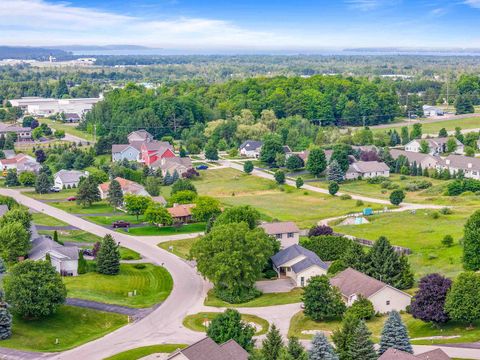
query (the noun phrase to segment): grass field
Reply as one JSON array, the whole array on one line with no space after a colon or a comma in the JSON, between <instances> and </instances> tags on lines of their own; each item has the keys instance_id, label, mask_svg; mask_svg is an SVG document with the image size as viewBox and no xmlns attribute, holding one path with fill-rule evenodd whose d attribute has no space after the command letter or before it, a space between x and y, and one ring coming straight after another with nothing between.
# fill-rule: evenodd
<instances>
[{"instance_id":1,"label":"grass field","mask_svg":"<svg viewBox=\"0 0 480 360\"><path fill-rule=\"evenodd\" d=\"M198 241L199 237L195 238L169 241L161 243L158 244L159 247L168 251L169 251L170 246L173 248L171 252L177 256L182 258L184 259L188 259L189 253L191 248L196 241Z\"/></svg>"},{"instance_id":2,"label":"grass field","mask_svg":"<svg viewBox=\"0 0 480 360\"><path fill-rule=\"evenodd\" d=\"M454 119L448 120L432 123L422 123L422 132L425 134L438 134L440 129L444 128L448 131L453 131L457 127L464 129L473 129L480 128L480 117L470 117L472 118ZM395 129L400 132L401 127L406 125L402 125L400 126L392 127L387 129L383 128L373 128L372 130L375 132L385 132L391 129ZM408 127L412 128L413 124Z\"/></svg>"},{"instance_id":3,"label":"grass field","mask_svg":"<svg viewBox=\"0 0 480 360\"><path fill-rule=\"evenodd\" d=\"M451 321L436 327L434 325L415 319L410 314L402 314L402 319L408 330L412 344L425 345L435 344L454 343L475 342L480 340L480 322L475 323L473 329L467 330L467 325ZM322 321L316 322L303 315L303 310L293 316L291 320L288 336L295 336L302 339L309 339L313 338L313 334L302 333L302 331L309 330L313 330L324 331L327 336L330 336L332 331L339 328L341 324L340 320ZM379 341L381 332L386 316L379 316L365 322L372 333L372 337L375 342ZM457 336L461 336L457 338L444 339L440 338L436 339L432 339L414 340L420 338L438 336Z\"/></svg>"},{"instance_id":4,"label":"grass field","mask_svg":"<svg viewBox=\"0 0 480 360\"><path fill-rule=\"evenodd\" d=\"M122 247L119 248L120 254L120 256L122 260L137 260L141 259L141 257L139 253L135 251L128 248Z\"/></svg>"},{"instance_id":5,"label":"grass field","mask_svg":"<svg viewBox=\"0 0 480 360\"><path fill-rule=\"evenodd\" d=\"M46 118L39 119L39 122L47 124L50 127L56 130L64 130L65 132L66 133L79 137L88 141L93 142L93 135L77 129L76 125L68 125L64 123L56 121L51 120Z\"/></svg>"},{"instance_id":6,"label":"grass field","mask_svg":"<svg viewBox=\"0 0 480 360\"><path fill-rule=\"evenodd\" d=\"M139 220L135 215L129 215L125 213L121 212L118 212L118 215L114 215L110 216L111 215L99 216L85 216L84 219L88 220L97 224L107 226L111 226L113 222L121 220L126 221L132 224L139 224L143 222L143 216L139 216ZM126 231L123 228L122 231Z\"/></svg>"},{"instance_id":7,"label":"grass field","mask_svg":"<svg viewBox=\"0 0 480 360\"><path fill-rule=\"evenodd\" d=\"M201 332L206 332L208 323L221 313L213 312L203 312L198 314L188 315L183 321L183 325L187 328L194 331ZM253 323L257 326L257 330L255 334L257 336L265 334L268 330L269 324L266 320L257 316L248 314L241 314L242 321L249 323Z\"/></svg>"},{"instance_id":8,"label":"grass field","mask_svg":"<svg viewBox=\"0 0 480 360\"><path fill-rule=\"evenodd\" d=\"M34 191L27 191L23 192L24 195L40 200L65 200L69 197L74 196L77 194L78 189L64 189L66 190L62 190L59 192L53 192L45 194L41 194L37 193Z\"/></svg>"},{"instance_id":9,"label":"grass field","mask_svg":"<svg viewBox=\"0 0 480 360\"><path fill-rule=\"evenodd\" d=\"M206 223L194 223L190 224L186 224L178 228L170 226L162 227L153 226L149 226L134 228L129 229L129 233L132 235L145 236L155 236L157 235L162 236L180 234L200 232L206 231L205 230Z\"/></svg>"},{"instance_id":10,"label":"grass field","mask_svg":"<svg viewBox=\"0 0 480 360\"><path fill-rule=\"evenodd\" d=\"M413 253L408 257L417 278L432 272L441 271L444 275L453 277L462 271L461 259L462 253L462 248L459 241L463 235L463 226L472 210L464 210L455 209L452 215L441 215L436 219L431 215L436 211L428 210L417 210L415 215L410 212L393 212L369 217L370 224L339 226L334 226L335 231L342 233L372 240L376 240L382 235L387 237L392 244L410 248ZM446 234L452 235L455 241L454 246L448 248L441 245L441 241Z\"/></svg>"},{"instance_id":11,"label":"grass field","mask_svg":"<svg viewBox=\"0 0 480 360\"><path fill-rule=\"evenodd\" d=\"M200 194L216 197L224 204L228 206L245 205L251 205L261 212L264 220L270 220L277 219L283 221L295 221L299 227L306 228L318 222L320 219L360 211L362 207L371 205L375 209L383 208L383 206L372 204L365 204L361 207L356 206L356 200L341 200L337 197L297 189L287 186L281 188L273 181L248 175L233 169L211 170L203 173L201 179L194 181Z\"/></svg>"},{"instance_id":12,"label":"grass field","mask_svg":"<svg viewBox=\"0 0 480 360\"><path fill-rule=\"evenodd\" d=\"M182 349L186 347L186 344L161 344L159 345L154 345L141 347L125 351L104 359L102 360L136 360L140 359L149 355L160 353L172 353L178 349Z\"/></svg>"},{"instance_id":13,"label":"grass field","mask_svg":"<svg viewBox=\"0 0 480 360\"><path fill-rule=\"evenodd\" d=\"M101 237L98 236L85 231L79 230L58 230L57 232L59 240L63 242L92 243L99 241L101 241ZM41 234L53 236L54 230L42 230L38 232Z\"/></svg>"},{"instance_id":14,"label":"grass field","mask_svg":"<svg viewBox=\"0 0 480 360\"><path fill-rule=\"evenodd\" d=\"M88 207L83 207L82 205L78 205L75 201L65 201L63 202L52 202L48 204L50 205L70 213L79 214L101 214L106 213L106 214L110 213L114 211L113 207L103 201L95 203ZM123 212L116 211L120 214Z\"/></svg>"},{"instance_id":15,"label":"grass field","mask_svg":"<svg viewBox=\"0 0 480 360\"><path fill-rule=\"evenodd\" d=\"M173 286L173 280L168 272L165 268L146 263L144 269L136 269L134 264L121 264L121 270L119 275L112 276L99 274L95 272L91 272L86 274L75 277L65 277L63 282L67 285L68 296L70 297L138 308L150 307L166 299L172 290ZM137 295L129 297L127 292L137 291Z\"/></svg>"},{"instance_id":16,"label":"grass field","mask_svg":"<svg viewBox=\"0 0 480 360\"><path fill-rule=\"evenodd\" d=\"M36 225L53 226L64 226L69 225L64 222L55 218L50 216L43 213L32 213L32 217L33 221Z\"/></svg>"},{"instance_id":17,"label":"grass field","mask_svg":"<svg viewBox=\"0 0 480 360\"><path fill-rule=\"evenodd\" d=\"M262 307L280 305L295 303L301 302L301 298L303 294L303 289L299 288L296 288L286 293L273 293L263 294L259 297L247 302L238 304L231 304L224 301L218 298L213 294L213 290L209 291L204 303L205 306L224 307L234 308L237 307Z\"/></svg>"},{"instance_id":18,"label":"grass field","mask_svg":"<svg viewBox=\"0 0 480 360\"><path fill-rule=\"evenodd\" d=\"M61 306L58 312L54 315L45 319L37 320L25 320L15 316L13 320L13 334L11 338L1 342L2 347L13 348L21 350L48 352L62 351L75 347L103 336L127 324L127 317L123 315L103 312L82 308L67 306ZM55 339L59 339L59 343L55 344Z\"/></svg>"}]
</instances>

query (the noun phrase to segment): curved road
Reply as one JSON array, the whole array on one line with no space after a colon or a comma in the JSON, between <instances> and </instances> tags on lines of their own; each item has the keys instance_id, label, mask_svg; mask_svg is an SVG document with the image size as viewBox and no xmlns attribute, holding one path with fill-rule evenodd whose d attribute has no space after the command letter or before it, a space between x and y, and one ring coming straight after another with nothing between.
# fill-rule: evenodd
<instances>
[{"instance_id":1,"label":"curved road","mask_svg":"<svg viewBox=\"0 0 480 360\"><path fill-rule=\"evenodd\" d=\"M68 360L102 359L128 349L148 345L162 343L190 343L198 339L202 338L202 334L188 330L182 326L182 320L192 308L197 308L201 307L208 288L208 283L188 264L174 255L160 248L150 239L146 241L139 237L118 233L87 221L24 195L17 190L7 189L0 189L0 194L13 197L18 202L36 211L45 213L85 231L101 236L110 234L123 245L137 252L154 263L165 266L172 276L174 283L173 291L164 303L148 316L141 320L123 327L101 338L62 353L55 354L50 358ZM162 237L157 242L182 238L181 234L167 237Z\"/></svg>"}]
</instances>

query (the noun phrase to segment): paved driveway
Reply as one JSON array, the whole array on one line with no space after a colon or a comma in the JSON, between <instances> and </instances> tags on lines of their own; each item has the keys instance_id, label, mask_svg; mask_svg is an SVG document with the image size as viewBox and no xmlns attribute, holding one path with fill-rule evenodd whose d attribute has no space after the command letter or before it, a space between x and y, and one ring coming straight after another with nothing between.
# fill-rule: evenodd
<instances>
[{"instance_id":1,"label":"paved driveway","mask_svg":"<svg viewBox=\"0 0 480 360\"><path fill-rule=\"evenodd\" d=\"M279 279L275 280L257 281L256 284L257 289L258 289L264 293L277 293L288 292L292 290L295 286L295 284L292 279Z\"/></svg>"}]
</instances>

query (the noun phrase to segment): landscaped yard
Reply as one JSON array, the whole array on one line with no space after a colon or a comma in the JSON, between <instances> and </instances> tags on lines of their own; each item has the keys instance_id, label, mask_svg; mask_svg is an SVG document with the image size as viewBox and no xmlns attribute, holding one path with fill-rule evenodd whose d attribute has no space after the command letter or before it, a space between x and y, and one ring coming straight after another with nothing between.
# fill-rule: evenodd
<instances>
[{"instance_id":1,"label":"landscaped yard","mask_svg":"<svg viewBox=\"0 0 480 360\"><path fill-rule=\"evenodd\" d=\"M158 246L165 250L170 251L169 247L172 247L172 253L184 259L188 259L189 254L191 248L196 241L198 241L199 237L196 238L186 239L169 241L161 243L158 244Z\"/></svg>"},{"instance_id":2,"label":"landscaped yard","mask_svg":"<svg viewBox=\"0 0 480 360\"><path fill-rule=\"evenodd\" d=\"M356 205L356 200L342 200L338 197L334 197L309 191L299 190L289 186L278 187L274 181L269 180L245 174L239 171L230 168L204 172L202 178L194 182L200 194L217 197L223 203L228 206L245 205L251 205L262 213L263 219L268 220L277 219L283 221L295 221L300 228L307 228L318 222L320 219L360 211L363 207L370 206L376 209L384 208L384 205L372 204L365 204L360 207Z\"/></svg>"},{"instance_id":3,"label":"landscaped yard","mask_svg":"<svg viewBox=\"0 0 480 360\"><path fill-rule=\"evenodd\" d=\"M53 226L66 226L69 225L62 221L50 216L43 213L32 213L32 217L33 221L36 225Z\"/></svg>"},{"instance_id":4,"label":"landscaped yard","mask_svg":"<svg viewBox=\"0 0 480 360\"><path fill-rule=\"evenodd\" d=\"M106 214L114 212L114 208L104 201L99 202L95 203L88 207L83 207L82 205L78 205L75 201L66 201L62 202L53 202L48 204L50 205L70 213L77 214L101 214L106 213ZM116 211L120 214L123 212Z\"/></svg>"},{"instance_id":5,"label":"landscaped yard","mask_svg":"<svg viewBox=\"0 0 480 360\"><path fill-rule=\"evenodd\" d=\"M82 230L57 230L58 238L60 241L64 242L87 243L94 243L98 241L101 241L101 237ZM54 230L40 230L39 233L53 237Z\"/></svg>"},{"instance_id":6,"label":"landscaped yard","mask_svg":"<svg viewBox=\"0 0 480 360\"><path fill-rule=\"evenodd\" d=\"M135 251L128 248L122 247L119 248L121 259L124 260L137 260L141 259L141 258L140 254Z\"/></svg>"},{"instance_id":7,"label":"landscaped yard","mask_svg":"<svg viewBox=\"0 0 480 360\"><path fill-rule=\"evenodd\" d=\"M206 223L194 223L183 225L177 228L172 226L158 227L153 225L141 227L134 227L129 229L129 233L132 235L145 236L162 236L180 234L201 232L205 231ZM124 231L123 229L119 231Z\"/></svg>"},{"instance_id":8,"label":"landscaped yard","mask_svg":"<svg viewBox=\"0 0 480 360\"><path fill-rule=\"evenodd\" d=\"M424 345L450 343L476 342L480 340L480 322L475 323L474 329L468 330L466 324L461 324L451 321L437 327L414 318L409 314L401 314L403 321L407 327L412 344ZM341 326L341 320L322 321L316 322L303 315L303 310L293 316L291 320L288 336L295 336L304 339L311 339L314 333L301 333L304 331L311 331L316 330L325 332L328 337L333 331ZM378 343L381 332L386 316L380 317L375 317L366 323L373 335L373 340ZM445 338L414 340L417 338L440 336L456 336L460 336L455 338Z\"/></svg>"},{"instance_id":9,"label":"landscaped yard","mask_svg":"<svg viewBox=\"0 0 480 360\"><path fill-rule=\"evenodd\" d=\"M21 192L25 195L39 200L65 200L69 197L74 196L77 194L78 189L64 189L66 190L62 190L59 192L52 192L44 194L40 194L35 192L36 191L29 191Z\"/></svg>"},{"instance_id":10,"label":"landscaped yard","mask_svg":"<svg viewBox=\"0 0 480 360\"><path fill-rule=\"evenodd\" d=\"M417 210L415 214L407 211L403 212L394 212L368 217L370 224L339 226L334 226L334 231L371 240L376 240L382 235L387 237L392 244L410 248L413 252L409 259L417 279L426 274L441 271L444 275L453 277L463 270L461 262L462 248L459 241L463 235L463 225L473 210L455 209L451 215L440 215L436 220L432 214L438 212L431 210ZM452 235L455 241L454 246L448 248L442 246L441 241L446 234Z\"/></svg>"},{"instance_id":11,"label":"landscaped yard","mask_svg":"<svg viewBox=\"0 0 480 360\"><path fill-rule=\"evenodd\" d=\"M152 354L163 353L172 353L178 349L182 349L187 346L183 344L161 344L159 345L154 345L141 347L125 351L104 359L105 360L137 360Z\"/></svg>"},{"instance_id":12,"label":"landscaped yard","mask_svg":"<svg viewBox=\"0 0 480 360\"><path fill-rule=\"evenodd\" d=\"M61 351L69 349L103 336L127 324L127 316L71 306L62 306L56 314L45 319L37 320L25 320L18 317L14 317L13 322L13 334L11 338L1 342L1 347L13 348L23 350L49 352ZM59 343L55 344L57 338Z\"/></svg>"},{"instance_id":13,"label":"landscaped yard","mask_svg":"<svg viewBox=\"0 0 480 360\"><path fill-rule=\"evenodd\" d=\"M111 215L99 216L85 216L84 219L85 219L103 226L111 226L113 222L118 221L126 221L132 224L139 224L143 222L143 216L139 216L138 221L136 216L134 215L129 215L125 213L121 212L117 212L118 214L119 215L115 215L109 216ZM126 231L123 228L122 231Z\"/></svg>"},{"instance_id":14,"label":"landscaped yard","mask_svg":"<svg viewBox=\"0 0 480 360\"><path fill-rule=\"evenodd\" d=\"M188 315L183 321L183 325L187 328L199 332L206 332L208 323L221 313L209 312L203 312L198 314ZM256 325L257 329L255 334L256 336L265 334L268 330L269 326L268 322L264 319L254 315L246 314L241 314L242 320L248 323L252 323Z\"/></svg>"},{"instance_id":15,"label":"landscaped yard","mask_svg":"<svg viewBox=\"0 0 480 360\"><path fill-rule=\"evenodd\" d=\"M56 130L64 130L66 134L67 133L73 135L91 142L93 142L93 135L84 131L77 129L77 125L71 124L73 125L69 125L62 122L56 121L51 120L46 118L43 118L39 120L40 123L44 123L48 125L50 127Z\"/></svg>"},{"instance_id":16,"label":"landscaped yard","mask_svg":"<svg viewBox=\"0 0 480 360\"><path fill-rule=\"evenodd\" d=\"M224 307L234 308L237 307L260 307L280 305L295 303L298 303L302 301L301 298L303 294L303 289L299 288L296 288L286 293L269 293L263 294L259 297L247 302L238 304L231 304L224 301L218 298L213 294L213 290L210 290L204 303L205 306Z\"/></svg>"},{"instance_id":17,"label":"landscaped yard","mask_svg":"<svg viewBox=\"0 0 480 360\"><path fill-rule=\"evenodd\" d=\"M95 301L111 304L121 305L138 308L150 307L166 299L172 290L173 286L173 281L171 276L165 268L150 264L140 264L145 266L142 270L137 268L139 264L121 264L121 270L118 276L104 275L92 272L74 277L65 277L64 281L67 287L69 297ZM137 295L128 297L128 293L136 290Z\"/></svg>"}]
</instances>

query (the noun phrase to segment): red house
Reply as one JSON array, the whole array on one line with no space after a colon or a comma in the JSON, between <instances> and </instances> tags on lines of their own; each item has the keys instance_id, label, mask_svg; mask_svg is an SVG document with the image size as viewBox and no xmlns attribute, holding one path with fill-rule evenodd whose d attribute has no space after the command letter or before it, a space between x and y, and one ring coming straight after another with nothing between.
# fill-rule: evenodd
<instances>
[{"instance_id":1,"label":"red house","mask_svg":"<svg viewBox=\"0 0 480 360\"><path fill-rule=\"evenodd\" d=\"M145 165L149 166L156 161L163 158L168 158L175 157L174 153L173 148L170 143L166 142L159 141L154 141L150 142L144 142L141 146L141 157L142 161Z\"/></svg>"}]
</instances>

